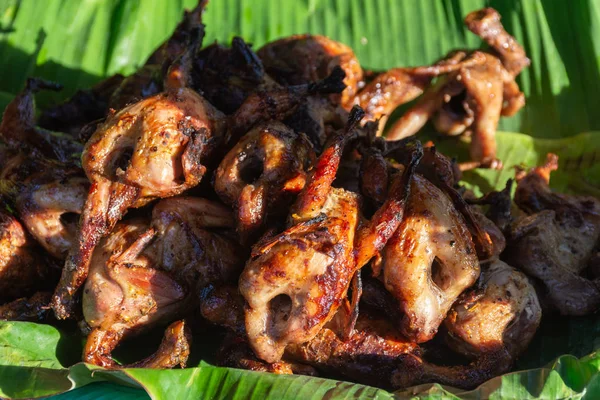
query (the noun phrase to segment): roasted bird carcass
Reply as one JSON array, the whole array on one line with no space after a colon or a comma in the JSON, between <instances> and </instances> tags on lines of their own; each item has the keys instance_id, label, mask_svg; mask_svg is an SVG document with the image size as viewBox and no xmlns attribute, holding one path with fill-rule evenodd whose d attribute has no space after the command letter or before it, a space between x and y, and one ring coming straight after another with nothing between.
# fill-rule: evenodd
<instances>
[{"instance_id":1,"label":"roasted bird carcass","mask_svg":"<svg viewBox=\"0 0 600 400\"><path fill-rule=\"evenodd\" d=\"M515 196L515 203L529 215L516 220L510 228L505 259L510 263L540 281L545 286L545 293L552 304L562 315L583 315L595 312L600 306L600 281L588 279L581 274L588 266L590 260L596 253L596 248L600 235L600 201L594 197L577 196L554 193L549 187L550 172L558 168L558 157L550 153L544 166L535 168L519 180Z\"/></svg>"},{"instance_id":2,"label":"roasted bird carcass","mask_svg":"<svg viewBox=\"0 0 600 400\"><path fill-rule=\"evenodd\" d=\"M100 366L111 367L116 365L111 356L112 351L124 337L151 324L156 324L162 320L171 319L183 306L186 297L184 288L165 272L154 268L151 242L156 234L147 221L133 220L117 224L112 233L104 238L96 248L90 262L90 273L85 285L82 304L85 320L91 329L84 351L84 361ZM184 364L188 354L181 354L182 359L174 362L171 367L180 363Z\"/></svg>"},{"instance_id":3,"label":"roasted bird carcass","mask_svg":"<svg viewBox=\"0 0 600 400\"><path fill-rule=\"evenodd\" d=\"M492 353L504 350L513 361L526 348L532 339L541 321L542 311L534 288L525 275L502 261L498 260L483 267L480 287L466 293L454 304L447 317L444 324L448 332L447 340L450 346L456 351L471 358L477 358L483 353Z\"/></svg>"},{"instance_id":4,"label":"roasted bird carcass","mask_svg":"<svg viewBox=\"0 0 600 400\"><path fill-rule=\"evenodd\" d=\"M121 340L151 326L177 318L188 312L195 302L194 291L207 285L234 281L239 275L243 262L242 253L234 242L213 229L233 227L233 219L229 210L220 205L201 198L177 197L161 201L154 207L152 221L135 220L119 223L111 233L105 237L95 251L91 261L90 274L86 282L83 298L83 309L87 324L92 328L83 359L96 365L115 366L110 354ZM189 346L184 329L175 325L167 328L166 341L156 355L143 361L135 366L173 367L177 364L185 365ZM179 340L169 340L171 331L178 332ZM175 352L171 358L165 359L167 349Z\"/></svg>"},{"instance_id":5,"label":"roasted bird carcass","mask_svg":"<svg viewBox=\"0 0 600 400\"><path fill-rule=\"evenodd\" d=\"M418 67L393 68L378 75L361 90L352 101L366 111L366 120L379 121L378 134L381 135L388 117L396 108L417 98L426 90L436 76L450 73L482 62L482 55L475 53L470 57L465 57L466 53L458 51L450 54L430 66ZM420 118L414 118L411 124L418 125L417 132L427 119L427 116L422 122Z\"/></svg>"},{"instance_id":6,"label":"roasted bird carcass","mask_svg":"<svg viewBox=\"0 0 600 400\"><path fill-rule=\"evenodd\" d=\"M500 22L500 15L491 8L471 12L465 19L465 23L470 30L484 39L492 47L489 52L475 52L469 55L463 52L461 56L469 58L477 57L480 61L468 66L464 66L443 76L425 92L413 107L409 110L390 128L387 137L394 140L400 139L414 134L421 129L428 119L433 118L437 131L453 135L460 134L468 130L472 135L470 151L473 162L463 167L470 168L475 166L496 167L502 165L495 159L496 153L495 131L501 115L512 116L524 106L524 96L514 79L523 68L529 65L529 60L515 39L506 32Z\"/></svg>"},{"instance_id":7,"label":"roasted bird carcass","mask_svg":"<svg viewBox=\"0 0 600 400\"><path fill-rule=\"evenodd\" d=\"M348 126L326 149L320 157L306 185L292 207L289 218L289 228L267 241L262 241L254 247L252 256L247 263L239 281L239 289L248 304L245 314L245 325L250 345L259 358L270 363L278 361L289 344L301 343L311 339L332 318L344 299L354 273L353 243L359 216L359 195L341 189L331 188L345 142L362 116L361 112L353 112Z\"/></svg>"},{"instance_id":8,"label":"roasted bird carcass","mask_svg":"<svg viewBox=\"0 0 600 400\"><path fill-rule=\"evenodd\" d=\"M412 182L403 219L381 252L381 259L372 265L375 275L380 277L385 286L396 299L404 315L400 324L402 333L408 338L420 342L431 340L453 303L460 294L474 283L479 275L479 263L472 238L463 215L457 210L451 198L445 193L452 193L439 172L449 174L446 180L451 180L452 170L438 171L430 165L437 160L431 148L427 148ZM361 185L364 193L376 201L387 193L386 180L389 173L389 164L375 148L371 154L365 154ZM424 173L448 190L443 191L418 172ZM401 165L394 168L405 168Z\"/></svg>"},{"instance_id":9,"label":"roasted bird carcass","mask_svg":"<svg viewBox=\"0 0 600 400\"><path fill-rule=\"evenodd\" d=\"M54 84L36 79L29 79L26 87L7 107L0 128L0 137L6 141L8 146L3 150L2 162L0 194L14 206L21 221L32 236L54 257L63 260L73 241L75 235L77 215L81 213L88 186L88 182L81 169L75 164L80 151L80 145L56 133L46 131L35 126L35 109L33 95L37 90L45 88L54 88Z\"/></svg>"},{"instance_id":10,"label":"roasted bird carcass","mask_svg":"<svg viewBox=\"0 0 600 400\"><path fill-rule=\"evenodd\" d=\"M86 278L90 256L99 239L111 229L130 207L140 207L155 199L176 195L198 184L206 169L203 164L210 155L223 132L222 124L223 115L193 90L180 86L186 83L189 72L189 60L183 55L170 69L167 78L167 91L127 107L107 119L96 131L86 144L82 157L83 168L91 183L81 219L78 238L69 255L53 300L53 309L59 319L67 318L72 312L74 297Z\"/></svg>"},{"instance_id":11,"label":"roasted bird carcass","mask_svg":"<svg viewBox=\"0 0 600 400\"><path fill-rule=\"evenodd\" d=\"M296 133L279 121L271 121L259 125L243 136L222 160L216 172L214 186L215 190L222 200L235 208L239 234L244 242L260 231L268 215L287 215L287 209L293 200L293 196L298 194L305 185L308 168L313 166L315 157L313 149L307 137L301 133Z\"/></svg>"},{"instance_id":12,"label":"roasted bird carcass","mask_svg":"<svg viewBox=\"0 0 600 400\"><path fill-rule=\"evenodd\" d=\"M480 268L473 242L462 215L457 211L448 197L440 190L423 177L415 175L403 221L382 252L382 278L386 287L398 300L404 314L401 324L401 330L405 336L418 342L423 342L432 338L454 302L463 291L475 283L479 275Z\"/></svg>"},{"instance_id":13,"label":"roasted bird carcass","mask_svg":"<svg viewBox=\"0 0 600 400\"><path fill-rule=\"evenodd\" d=\"M381 258L371 265L375 276L379 276L387 289L396 299L403 314L400 324L401 331L408 338L417 342L429 341L436 333L451 306L461 293L476 282L480 269L475 245L467 222L472 225L473 231L480 231L480 227L457 192L452 188L455 178L451 163L430 147L426 147L410 186L410 190L402 220L381 252ZM388 196L387 180L391 170L405 169L403 165L391 166L383 155L388 155L407 165L405 158L411 141L395 143L387 142L391 147L382 151L374 147L364 152L361 179L363 193L377 203Z\"/></svg>"}]
</instances>

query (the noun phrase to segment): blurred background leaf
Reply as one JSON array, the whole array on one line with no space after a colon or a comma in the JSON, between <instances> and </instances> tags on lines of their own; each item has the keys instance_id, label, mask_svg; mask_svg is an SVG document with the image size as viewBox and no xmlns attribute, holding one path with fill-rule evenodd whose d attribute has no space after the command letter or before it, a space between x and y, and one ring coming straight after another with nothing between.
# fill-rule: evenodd
<instances>
[{"instance_id":1,"label":"blurred background leaf","mask_svg":"<svg viewBox=\"0 0 600 400\"><path fill-rule=\"evenodd\" d=\"M428 64L454 48L481 48L481 40L463 26L462 19L469 11L491 5L501 13L505 26L525 47L533 64L518 79L528 99L527 106L516 117L501 120L500 129L549 138L570 136L585 131L600 130L599 96L600 88L600 2L593 0L554 1L530 0L299 0L283 2L279 0L214 0L209 5L205 17L207 28L206 44L215 40L228 44L233 36L239 35L258 46L276 38L295 33L309 32L325 34L352 46L364 67L379 70L397 66ZM0 0L0 35L0 56L3 78L0 82L0 92L15 94L22 86L27 76L40 76L66 84L64 93L39 95L43 106L113 73L132 73L172 31L185 9L195 5L196 0ZM7 97L0 93L0 107Z\"/></svg>"}]
</instances>

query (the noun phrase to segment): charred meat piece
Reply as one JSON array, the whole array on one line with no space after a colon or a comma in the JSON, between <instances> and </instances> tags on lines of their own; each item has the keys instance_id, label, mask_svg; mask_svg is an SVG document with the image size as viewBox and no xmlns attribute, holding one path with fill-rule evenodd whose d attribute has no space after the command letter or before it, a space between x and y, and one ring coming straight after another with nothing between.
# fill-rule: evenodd
<instances>
[{"instance_id":1,"label":"charred meat piece","mask_svg":"<svg viewBox=\"0 0 600 400\"><path fill-rule=\"evenodd\" d=\"M119 74L117 74L101 81L89 89L79 90L70 98L64 102L43 111L39 119L38 123L40 127L50 130L68 133L77 138L82 128L89 123L97 120L105 118L108 112L108 103L116 89L120 87L125 77Z\"/></svg>"},{"instance_id":2,"label":"charred meat piece","mask_svg":"<svg viewBox=\"0 0 600 400\"><path fill-rule=\"evenodd\" d=\"M497 260L483 269L481 282L482 288L466 293L454 305L450 311L444 323L448 331L447 341L454 350L471 358L477 358L483 353L497 352L504 347L514 359L528 346L541 321L542 311L534 288L525 275L501 261Z\"/></svg>"},{"instance_id":3,"label":"charred meat piece","mask_svg":"<svg viewBox=\"0 0 600 400\"><path fill-rule=\"evenodd\" d=\"M259 358L270 363L279 361L288 345L308 341L332 318L343 301L355 271L353 250L354 238L359 216L359 199L356 194L332 187L344 146L362 116L362 112L356 111L351 115L347 128L336 136L320 157L306 185L294 204L289 219L289 228L282 233L257 245L240 278L239 288L248 305L245 315L247 333L250 344Z\"/></svg>"},{"instance_id":4,"label":"charred meat piece","mask_svg":"<svg viewBox=\"0 0 600 400\"><path fill-rule=\"evenodd\" d=\"M520 208L530 214L514 222L509 233L506 260L515 266L541 281L545 286L549 300L560 313L566 315L584 315L596 311L600 306L600 282L585 279L581 274L587 267L591 258L596 254L596 248L600 235L600 201L592 197L576 196L554 193L549 187L550 172L558 168L558 157L550 153L544 166L535 168L525 176L519 180L514 200Z\"/></svg>"},{"instance_id":5,"label":"charred meat piece","mask_svg":"<svg viewBox=\"0 0 600 400\"><path fill-rule=\"evenodd\" d=\"M497 260L506 247L506 240L504 235L498 226L493 222L482 212L478 206L469 206L470 213L484 236L484 240L474 240L474 242L478 256L481 262L493 260ZM491 251L487 246L491 244ZM486 245L486 249L482 247Z\"/></svg>"},{"instance_id":6,"label":"charred meat piece","mask_svg":"<svg viewBox=\"0 0 600 400\"><path fill-rule=\"evenodd\" d=\"M511 193L513 182L513 180L508 180L505 188L501 191L492 191L477 199L469 199L466 201L470 204L485 206L489 206L485 216L491 221L504 233L513 221L513 217L511 213L512 203Z\"/></svg>"},{"instance_id":7,"label":"charred meat piece","mask_svg":"<svg viewBox=\"0 0 600 400\"><path fill-rule=\"evenodd\" d=\"M131 104L146 98L157 94L162 91L163 87L162 80L162 69L160 65L145 65L133 74L124 78L120 84L113 92L108 102L108 109L119 110ZM104 113L101 117L106 117L108 113Z\"/></svg>"},{"instance_id":8,"label":"charred meat piece","mask_svg":"<svg viewBox=\"0 0 600 400\"><path fill-rule=\"evenodd\" d=\"M142 360L126 366L130 368L147 368L162 369L178 367L185 368L189 357L192 338L191 331L185 320L181 320L173 323L167 327L160 345L157 351L143 360Z\"/></svg>"},{"instance_id":9,"label":"charred meat piece","mask_svg":"<svg viewBox=\"0 0 600 400\"><path fill-rule=\"evenodd\" d=\"M259 88L249 95L234 114L230 115L228 121L228 130L226 143L231 147L246 133L259 123L275 120L284 120L292 115L306 100L307 96L316 95L316 96L334 93L340 93L345 87L343 80L345 76L344 70L336 66L329 75L319 81L299 85L275 88Z\"/></svg>"},{"instance_id":10,"label":"charred meat piece","mask_svg":"<svg viewBox=\"0 0 600 400\"><path fill-rule=\"evenodd\" d=\"M204 288L200 293L200 310L202 316L213 324L227 328L239 335L245 336L244 310L245 306L244 300L236 286L230 285L221 285L213 286L211 285Z\"/></svg>"},{"instance_id":11,"label":"charred meat piece","mask_svg":"<svg viewBox=\"0 0 600 400\"><path fill-rule=\"evenodd\" d=\"M401 336L389 323L382 319L372 318L362 314L356 324L355 329L348 340L342 340L328 327L323 328L316 336L306 343L290 345L286 351L286 358L302 363L311 365L318 370L344 376L361 383L390 388L390 377L403 357L420 354L419 346Z\"/></svg>"},{"instance_id":12,"label":"charred meat piece","mask_svg":"<svg viewBox=\"0 0 600 400\"><path fill-rule=\"evenodd\" d=\"M54 280L51 264L46 260L36 242L29 235L26 230L16 218L4 210L0 210L0 300L9 301L16 298L31 295L37 290L51 285Z\"/></svg>"},{"instance_id":13,"label":"charred meat piece","mask_svg":"<svg viewBox=\"0 0 600 400\"><path fill-rule=\"evenodd\" d=\"M255 128L242 137L223 159L216 172L214 187L216 192L225 203L233 205L236 211L237 228L243 242L247 241L261 229L268 215L287 215L287 208L293 200L293 196L301 191L306 181L308 168L314 163L315 156L310 143L305 135L296 133L280 122L270 121Z\"/></svg>"},{"instance_id":14,"label":"charred meat piece","mask_svg":"<svg viewBox=\"0 0 600 400\"><path fill-rule=\"evenodd\" d=\"M268 363L257 358L245 338L236 335L228 334L217 352L217 365L242 369L260 372L267 372L286 375L297 374L315 376L317 375L316 371L310 366L290 362L282 360L274 363Z\"/></svg>"},{"instance_id":15,"label":"charred meat piece","mask_svg":"<svg viewBox=\"0 0 600 400\"><path fill-rule=\"evenodd\" d=\"M492 378L508 371L512 363L512 359L505 350L497 352L484 354L469 364L448 366L431 363L413 355L408 355L399 360L397 369L392 373L391 381L393 389L401 389L420 384L429 383L435 383L463 389L473 389Z\"/></svg>"},{"instance_id":16,"label":"charred meat piece","mask_svg":"<svg viewBox=\"0 0 600 400\"><path fill-rule=\"evenodd\" d=\"M30 157L46 158L63 162L72 162L81 156L81 144L66 134L46 130L36 126L34 94L42 89L53 90L59 90L61 86L52 82L33 78L29 78L24 89L9 103L4 112L0 126L0 137L7 145L10 150L23 152Z\"/></svg>"},{"instance_id":17,"label":"charred meat piece","mask_svg":"<svg viewBox=\"0 0 600 400\"><path fill-rule=\"evenodd\" d=\"M159 93L164 89L163 81L168 72L169 67L193 47L195 53L195 48L199 46L204 37L204 26L202 22L202 14L206 5L207 1L199 1L196 7L191 11L186 11L182 20L169 39L159 46L140 69L133 74L125 78L118 88L113 93L109 101L109 107L118 111L126 106Z\"/></svg>"},{"instance_id":18,"label":"charred meat piece","mask_svg":"<svg viewBox=\"0 0 600 400\"><path fill-rule=\"evenodd\" d=\"M45 320L49 314L50 308L49 304L51 299L52 293L50 292L36 292L33 296L29 297L20 298L16 300L0 305L0 320L15 321L31 321L33 322Z\"/></svg>"},{"instance_id":19,"label":"charred meat piece","mask_svg":"<svg viewBox=\"0 0 600 400\"><path fill-rule=\"evenodd\" d=\"M216 43L204 48L194 57L193 80L193 87L204 95L206 99L226 114L232 114L238 109L250 93L260 88L268 90L278 88L279 84L274 81L266 74L261 61L248 44L239 37L234 37L229 48Z\"/></svg>"},{"instance_id":20,"label":"charred meat piece","mask_svg":"<svg viewBox=\"0 0 600 400\"><path fill-rule=\"evenodd\" d=\"M348 110L352 107L354 97L362 85L363 71L352 49L325 36L305 34L287 37L267 44L257 51L258 55L262 61L268 74L283 85L299 85L321 80L331 74L335 67L341 67L345 73L344 83L346 87L341 95L340 103Z\"/></svg>"},{"instance_id":21,"label":"charred meat piece","mask_svg":"<svg viewBox=\"0 0 600 400\"><path fill-rule=\"evenodd\" d=\"M229 209L218 203L204 199L185 196L180 196L162 200L154 208L152 214L152 225L156 231L159 238L153 246L160 259L159 266L170 273L180 282L192 288L196 286L200 289L208 285L222 283L231 283L237 280L243 267L247 252L235 241L226 232L234 227L233 215Z\"/></svg>"}]
</instances>

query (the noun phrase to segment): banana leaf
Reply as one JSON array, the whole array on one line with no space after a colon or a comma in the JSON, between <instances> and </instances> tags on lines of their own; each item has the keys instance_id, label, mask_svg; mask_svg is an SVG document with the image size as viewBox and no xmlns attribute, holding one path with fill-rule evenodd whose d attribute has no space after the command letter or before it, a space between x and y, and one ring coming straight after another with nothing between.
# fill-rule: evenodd
<instances>
[{"instance_id":1,"label":"banana leaf","mask_svg":"<svg viewBox=\"0 0 600 400\"><path fill-rule=\"evenodd\" d=\"M258 46L281 36L306 32L325 34L352 46L364 67L375 71L397 66L428 64L454 48L482 48L481 40L463 28L462 19L469 11L488 5L500 11L506 28L524 45L532 63L517 79L527 98L527 105L515 117L502 119L498 136L499 156L505 163L504 171L476 170L464 175L465 184L478 193L501 188L514 173L514 166L532 166L542 161L548 151L559 153L561 166L553 176L551 185L561 191L599 195L600 187L600 137L600 83L600 2L593 0L554 1L528 0L249 0L212 0L205 15L206 43L216 40L227 44L236 34ZM147 393L153 398L255 398L259 399L352 398L599 398L600 390L600 317L592 316L581 318L546 318L528 350L517 362L517 371L492 380L473 391L465 392L436 385L425 385L394 393L347 382L300 376L279 376L213 366L208 357L196 356L191 369L166 371L136 369L109 371L79 363L82 340L69 325L57 327L30 323L0 322L0 397L23 398L47 396L80 388L64 394L61 398L147 398ZM37 76L63 83L64 91L40 94L37 99L41 107L50 105L114 73L131 74L172 31L186 8L194 6L197 0L0 0L0 110L23 87L26 77ZM466 159L466 143L434 136L435 143L447 154ZM212 345L203 338L196 338L194 351L209 351Z\"/></svg>"}]
</instances>

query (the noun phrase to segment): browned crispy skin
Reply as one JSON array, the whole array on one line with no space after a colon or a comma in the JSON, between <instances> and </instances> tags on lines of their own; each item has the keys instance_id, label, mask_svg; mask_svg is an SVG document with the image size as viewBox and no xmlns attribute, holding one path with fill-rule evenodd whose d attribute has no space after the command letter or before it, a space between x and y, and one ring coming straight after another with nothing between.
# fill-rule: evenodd
<instances>
[{"instance_id":1,"label":"browned crispy skin","mask_svg":"<svg viewBox=\"0 0 600 400\"><path fill-rule=\"evenodd\" d=\"M451 160L437 151L434 145L424 147L423 157L417 168L417 172L440 189L449 197L457 211L461 213L475 243L478 256L482 261L493 257L494 253L494 244L492 240L496 239L500 240L498 233L493 227L488 225L488 230L492 231L491 233L487 232L481 224L490 221L484 220L479 216L476 216L474 211L467 203L455 188L459 181L461 174L457 167L456 163ZM408 163L406 149L412 147L413 139L409 138L394 142L386 142L385 151L385 155L394 159L405 165Z\"/></svg>"},{"instance_id":2,"label":"browned crispy skin","mask_svg":"<svg viewBox=\"0 0 600 400\"><path fill-rule=\"evenodd\" d=\"M398 173L391 178L391 183L387 199L380 208L376 211L371 220L366 223L358 230L355 247L355 267L357 270L361 268L382 250L402 222L409 197L413 177L418 164L423 156L423 150L417 141L412 151L411 160L403 171Z\"/></svg>"},{"instance_id":3,"label":"browned crispy skin","mask_svg":"<svg viewBox=\"0 0 600 400\"><path fill-rule=\"evenodd\" d=\"M354 97L362 85L363 71L354 53L350 47L324 36L306 34L302 35L295 35L274 41L267 44L258 50L258 55L261 59L268 74L282 84L287 85L299 85L317 81L329 76L335 67L341 67L345 73L344 83L346 87L341 94L340 102L348 111L352 106Z\"/></svg>"},{"instance_id":4,"label":"browned crispy skin","mask_svg":"<svg viewBox=\"0 0 600 400\"><path fill-rule=\"evenodd\" d=\"M290 221L306 221L320 214L320 210L327 198L332 184L335 179L346 144L355 137L354 133L354 129L363 117L364 113L359 107L355 107L350 114L346 128L330 139L330 143L324 150L320 156L310 176L309 182L307 183L298 197L291 210Z\"/></svg>"},{"instance_id":5,"label":"browned crispy skin","mask_svg":"<svg viewBox=\"0 0 600 400\"><path fill-rule=\"evenodd\" d=\"M348 340L340 340L333 331L325 327L310 342L288 346L285 354L286 358L311 365L318 370L345 376L357 382L392 389L399 389L430 382L440 383L455 387L470 389L501 373L506 372L512 363L505 351L487 353L479 357L469 365L442 366L431 363L423 359L418 345L408 340L398 333L390 323L383 319L362 314L356 323L356 328Z\"/></svg>"},{"instance_id":6,"label":"browned crispy skin","mask_svg":"<svg viewBox=\"0 0 600 400\"><path fill-rule=\"evenodd\" d=\"M42 251L37 244L29 235L26 230L16 218L4 210L0 210L0 299L8 300L33 294L37 289L45 287L53 281L52 271L48 262L44 257Z\"/></svg>"},{"instance_id":7,"label":"browned crispy skin","mask_svg":"<svg viewBox=\"0 0 600 400\"><path fill-rule=\"evenodd\" d=\"M295 225L273 239L268 245L254 250L256 255L249 260L239 282L240 291L248 303L246 314L246 328L250 342L258 357L268 362L274 362L280 359L286 346L291 343L301 343L313 337L327 321L331 319L344 298L354 272L354 263L352 248L358 217L358 196L341 189L331 189L324 205L318 210L324 215Z\"/></svg>"},{"instance_id":8,"label":"browned crispy skin","mask_svg":"<svg viewBox=\"0 0 600 400\"><path fill-rule=\"evenodd\" d=\"M30 321L34 322L46 319L50 309L49 305L52 294L51 292L36 292L33 296L29 297L20 298L5 304L0 305L0 320L17 321Z\"/></svg>"},{"instance_id":9,"label":"browned crispy skin","mask_svg":"<svg viewBox=\"0 0 600 400\"><path fill-rule=\"evenodd\" d=\"M465 294L454 305L450 311L444 323L448 331L447 341L454 350L471 358L477 358L483 353L496 352L504 348L514 359L528 346L540 323L542 315L542 311L534 288L525 274L498 260L483 269L481 282L482 288Z\"/></svg>"},{"instance_id":10,"label":"browned crispy skin","mask_svg":"<svg viewBox=\"0 0 600 400\"><path fill-rule=\"evenodd\" d=\"M474 242L477 254L481 262L492 260L497 260L506 247L506 240L504 234L496 224L486 217L479 207L475 206L469 206L468 208L483 237L481 241L474 238Z\"/></svg>"},{"instance_id":11,"label":"browned crispy skin","mask_svg":"<svg viewBox=\"0 0 600 400\"><path fill-rule=\"evenodd\" d=\"M141 101L118 112L102 124L86 144L82 158L82 164L91 184L83 210L77 242L67 258L61 279L53 300L53 308L58 319L67 318L71 314L76 293L85 280L90 257L99 239L111 229L130 207L139 207L156 198L173 196L198 184L206 169L202 162L214 151L212 142L217 141L221 134L220 121L223 115L192 90L184 88L171 90Z\"/></svg>"},{"instance_id":12,"label":"browned crispy skin","mask_svg":"<svg viewBox=\"0 0 600 400\"><path fill-rule=\"evenodd\" d=\"M287 215L287 209L293 200L293 196L301 191L306 181L308 168L313 165L315 157L311 144L305 135L296 133L280 122L271 121L258 126L243 136L222 160L216 172L214 186L216 192L225 203L233 205L236 211L237 228L243 242L254 241L266 221L267 215Z\"/></svg>"},{"instance_id":13,"label":"browned crispy skin","mask_svg":"<svg viewBox=\"0 0 600 400\"><path fill-rule=\"evenodd\" d=\"M247 340L240 336L228 334L222 344L217 353L217 365L243 369L260 372L267 372L286 375L293 374L316 376L318 375L315 369L310 366L291 362L284 360L273 363L267 363L257 358L248 344Z\"/></svg>"},{"instance_id":14,"label":"browned crispy skin","mask_svg":"<svg viewBox=\"0 0 600 400\"><path fill-rule=\"evenodd\" d=\"M408 206L403 221L383 250L383 273L382 278L386 287L396 298L405 314L401 323L401 330L405 336L418 342L431 340L453 303L461 293L475 282L479 275L479 264L473 243L462 216L457 212L449 198L441 191L423 177L416 175L413 179Z\"/></svg>"},{"instance_id":15,"label":"browned crispy skin","mask_svg":"<svg viewBox=\"0 0 600 400\"><path fill-rule=\"evenodd\" d=\"M398 368L392 373L391 378L392 387L396 389L407 388L418 384L429 383L435 383L463 389L473 389L492 378L508 371L512 364L512 359L504 349L500 351L492 353L486 353L481 356L468 365L446 366L438 365L424 361L418 357L410 355L403 357L398 364Z\"/></svg>"},{"instance_id":16,"label":"browned crispy skin","mask_svg":"<svg viewBox=\"0 0 600 400\"><path fill-rule=\"evenodd\" d=\"M260 242L253 250L253 254L240 277L239 288L248 305L245 315L247 333L250 344L258 357L270 363L280 360L287 345L309 341L333 316L346 297L346 293L355 271L353 249L355 231L358 223L360 201L358 195L344 190L331 187L337 171L344 146L363 114L358 110L353 110L347 128L335 137L319 158L309 180L293 206L289 220L289 228L269 241Z\"/></svg>"},{"instance_id":17,"label":"browned crispy skin","mask_svg":"<svg viewBox=\"0 0 600 400\"><path fill-rule=\"evenodd\" d=\"M584 196L576 196L554 193L548 186L551 172L558 168L558 156L549 154L545 165L535 168L518 182L515 198L516 204L529 215L516 220L511 226L506 254L507 261L544 283L550 303L563 315L584 315L596 311L600 306L600 286L598 281L589 280L581 275L596 252L596 248L600 235L600 201L592 197Z\"/></svg>"}]
</instances>

